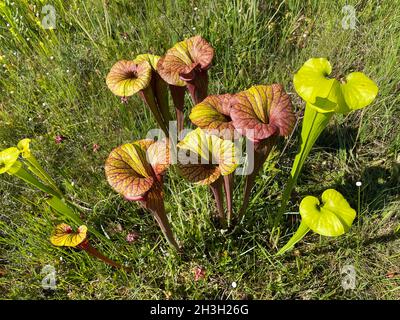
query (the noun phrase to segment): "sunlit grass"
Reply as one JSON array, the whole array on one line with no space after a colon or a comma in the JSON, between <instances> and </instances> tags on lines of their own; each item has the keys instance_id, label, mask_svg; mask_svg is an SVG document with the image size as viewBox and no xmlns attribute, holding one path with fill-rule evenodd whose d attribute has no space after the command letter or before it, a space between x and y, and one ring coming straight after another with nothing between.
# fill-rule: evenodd
<instances>
[{"instance_id":1,"label":"sunlit grass","mask_svg":"<svg viewBox=\"0 0 400 320\"><path fill-rule=\"evenodd\" d=\"M388 278L386 274L400 272L399 236L393 232L399 228L399 87L398 62L400 58L400 9L389 2L365 1L354 2L358 20L356 31L341 29L342 7L346 1L336 4L332 1L182 1L95 1L53 1L57 13L56 30L45 30L40 27L42 1L9 1L0 2L0 145L1 149L14 145L22 138L29 137L37 141L31 145L36 157L67 194L91 210L81 211L87 223L108 234L113 242L112 248L95 242L100 250L116 261L133 266L134 272L130 274L112 269L82 252L52 247L48 239L57 220L46 207L43 195L32 191L12 177L2 175L0 185L1 208L0 219L0 269L5 271L0 278L0 297L17 299L182 298L261 298L337 299L346 298L399 298L399 277ZM170 250L152 217L136 205L125 201L111 190L105 179L103 165L110 151L116 146L142 138L156 125L153 116L136 96L125 105L106 88L105 77L111 66L119 59L128 59L145 52L162 54L178 40L201 33L215 49L216 55L210 74L210 93L232 93L254 85L281 82L289 93L297 112L304 107L291 86L293 73L311 56L328 57L339 75L359 69L376 81L380 89L376 102L364 110L336 118L318 140L307 161L288 210L297 212L299 200L306 194L318 195L331 186L343 194L354 208L358 207L356 181L362 181L360 212L350 232L339 239L320 238L316 235L308 235L294 252L279 258L272 256L290 237L298 225L297 216L289 215L279 230L272 228L274 215L297 148L296 134L288 141L280 141L278 151L286 147L284 155L274 151L257 180L252 199L243 224L231 234L221 233L210 218L214 202L207 188L194 186L181 178L172 167L165 181L165 204L174 231L187 253L180 257ZM57 269L57 291L44 291L41 286L41 269L48 263ZM352 263L357 271L357 288L345 292L341 285L341 267ZM243 179L238 176L234 199L236 209L240 207ZM201 265L206 271L206 279L195 282L193 269ZM130 245L125 239L129 231L138 231L141 239ZM66 138L60 145L55 143L56 134ZM95 143L101 147L97 152L92 151ZM235 289L230 285L234 280L239 286Z\"/></svg>"}]
</instances>

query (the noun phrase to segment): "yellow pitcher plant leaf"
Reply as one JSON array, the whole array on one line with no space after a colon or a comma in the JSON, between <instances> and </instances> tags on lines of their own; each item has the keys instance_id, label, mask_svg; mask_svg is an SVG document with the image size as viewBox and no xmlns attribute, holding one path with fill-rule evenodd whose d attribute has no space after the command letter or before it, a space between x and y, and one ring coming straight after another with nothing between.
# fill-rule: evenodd
<instances>
[{"instance_id":1,"label":"yellow pitcher plant leaf","mask_svg":"<svg viewBox=\"0 0 400 320\"><path fill-rule=\"evenodd\" d=\"M340 236L349 230L356 216L356 211L352 209L347 201L341 193L333 189L329 189L324 191L321 198L322 204L320 202L318 198L311 196L307 196L301 201L299 210L303 221L310 229L319 234L325 236Z\"/></svg>"},{"instance_id":2,"label":"yellow pitcher plant leaf","mask_svg":"<svg viewBox=\"0 0 400 320\"><path fill-rule=\"evenodd\" d=\"M150 54L139 54L141 55L137 55L133 62L138 64L144 61L148 62L153 70L157 70L157 65L161 57L156 55Z\"/></svg>"},{"instance_id":3,"label":"yellow pitcher plant leaf","mask_svg":"<svg viewBox=\"0 0 400 320\"><path fill-rule=\"evenodd\" d=\"M84 224L78 228L75 233L72 228L68 225L63 223L56 226L54 231L50 239L51 243L56 246L76 247L80 244L86 239L87 235L87 228Z\"/></svg>"},{"instance_id":4,"label":"yellow pitcher plant leaf","mask_svg":"<svg viewBox=\"0 0 400 320\"><path fill-rule=\"evenodd\" d=\"M234 136L234 126L230 114L232 103L232 94L224 94L222 95L213 95L209 96L200 103L194 106L189 116L192 123L210 133L216 134L227 139Z\"/></svg>"},{"instance_id":5,"label":"yellow pitcher plant leaf","mask_svg":"<svg viewBox=\"0 0 400 320\"><path fill-rule=\"evenodd\" d=\"M150 83L151 79L151 73L152 69L148 61L143 61L139 63L135 63L134 61L122 60L114 64L106 78L106 82L108 87L115 95L120 96L131 96L136 93L148 87Z\"/></svg>"},{"instance_id":6,"label":"yellow pitcher plant leaf","mask_svg":"<svg viewBox=\"0 0 400 320\"><path fill-rule=\"evenodd\" d=\"M0 174L2 174L6 172L10 172L11 169L16 165L18 158L20 154L20 150L18 148L14 147L10 147L10 148L5 149L0 152Z\"/></svg>"},{"instance_id":7,"label":"yellow pitcher plant leaf","mask_svg":"<svg viewBox=\"0 0 400 320\"><path fill-rule=\"evenodd\" d=\"M347 75L345 83L341 84L341 88L343 93L344 99L347 105L349 110L345 110L348 111L355 110L363 108L372 103L376 96L378 92L378 88L374 81L370 79L364 74L360 72L354 72Z\"/></svg>"},{"instance_id":8,"label":"yellow pitcher plant leaf","mask_svg":"<svg viewBox=\"0 0 400 320\"><path fill-rule=\"evenodd\" d=\"M107 180L114 190L121 194L126 198L131 200L135 200L139 197L144 195L151 187L154 181L154 178L152 174L152 169L146 158L146 150L145 148L150 146L150 141L142 140L138 142L128 143L116 148L111 152L105 164L105 171Z\"/></svg>"},{"instance_id":9,"label":"yellow pitcher plant leaf","mask_svg":"<svg viewBox=\"0 0 400 320\"><path fill-rule=\"evenodd\" d=\"M233 172L238 165L238 158L235 146L231 140L224 140L214 135L206 134L202 129L198 128L188 134L178 145L178 149L181 150L190 152L189 159L189 163L180 163L178 167L182 175L189 180L197 184L207 185L217 180L222 175L227 175Z\"/></svg>"},{"instance_id":10,"label":"yellow pitcher plant leaf","mask_svg":"<svg viewBox=\"0 0 400 320\"><path fill-rule=\"evenodd\" d=\"M26 138L21 140L20 140L17 145L17 147L20 151L22 155L23 158L27 158L31 156L30 144L31 140L32 139Z\"/></svg>"},{"instance_id":11,"label":"yellow pitcher plant leaf","mask_svg":"<svg viewBox=\"0 0 400 320\"><path fill-rule=\"evenodd\" d=\"M171 160L170 157L170 144L168 139L163 139L163 140L155 142L147 148L147 156L148 160L152 167L156 175L163 175L170 165Z\"/></svg>"}]
</instances>

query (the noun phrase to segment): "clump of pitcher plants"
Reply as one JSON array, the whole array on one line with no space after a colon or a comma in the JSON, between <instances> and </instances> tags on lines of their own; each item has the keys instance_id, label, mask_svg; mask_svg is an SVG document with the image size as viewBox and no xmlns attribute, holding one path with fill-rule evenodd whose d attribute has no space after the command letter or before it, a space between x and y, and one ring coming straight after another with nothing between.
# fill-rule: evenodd
<instances>
[{"instance_id":1,"label":"clump of pitcher plants","mask_svg":"<svg viewBox=\"0 0 400 320\"><path fill-rule=\"evenodd\" d=\"M125 143L111 151L105 163L105 175L110 186L126 200L137 203L152 214L171 247L180 251L181 247L174 235L164 206L164 178L170 166L175 165L178 173L194 184L209 186L213 196L220 228L229 227L234 219L241 221L249 205L252 189L259 173L273 148L277 146L278 139L289 136L293 130L296 120L291 101L282 84L259 84L240 92L208 95L208 73L214 57L214 50L208 42L200 36L195 36L177 43L162 56L142 53L131 60L120 60L113 65L106 78L107 87L126 103L127 97L138 94L150 110L166 137L158 140L144 139ZM332 69L329 61L323 58L311 58L295 73L293 81L296 92L306 103L301 132L300 148L295 158L290 177L283 192L281 207L277 215L277 222L283 214L306 159L316 140L335 113L344 113L363 108L372 103L379 89L374 82L361 72L352 72L342 80L328 77ZM66 222L57 226L50 241L55 245L79 248L115 267L122 268L119 264L107 258L90 245L86 234L87 229L78 214L77 206L63 194L57 184L38 162L31 152L29 139L23 139L14 147L8 148L0 152L0 174L7 173L19 178L48 195L47 203L65 220L79 227L76 232ZM302 220L298 230L278 254L282 254L291 248L310 230L325 236L339 236L348 231L355 218L356 214L341 193L329 188L322 195L321 200L308 195L301 201L299 210ZM236 209L233 203L234 174L239 165L242 146L236 142L241 137L251 147L247 154L248 167L243 193L243 203ZM169 130L171 118L169 100L170 93L176 114L178 134L184 129L185 91L189 91L193 106L189 113L190 120L197 128L175 142ZM105 238L94 229L88 229L100 239ZM224 204L226 198L226 211Z\"/></svg>"}]
</instances>

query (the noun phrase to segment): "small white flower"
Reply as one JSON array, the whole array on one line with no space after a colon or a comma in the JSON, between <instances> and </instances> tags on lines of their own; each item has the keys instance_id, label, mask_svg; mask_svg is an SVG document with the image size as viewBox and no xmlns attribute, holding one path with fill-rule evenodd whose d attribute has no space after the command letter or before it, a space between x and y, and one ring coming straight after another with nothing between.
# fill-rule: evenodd
<instances>
[{"instance_id":1,"label":"small white flower","mask_svg":"<svg viewBox=\"0 0 400 320\"><path fill-rule=\"evenodd\" d=\"M362 186L362 182L361 181L357 181L356 184L357 187L361 187Z\"/></svg>"},{"instance_id":2,"label":"small white flower","mask_svg":"<svg viewBox=\"0 0 400 320\"><path fill-rule=\"evenodd\" d=\"M50 60L53 60L55 58L52 56L50 56Z\"/></svg>"},{"instance_id":3,"label":"small white flower","mask_svg":"<svg viewBox=\"0 0 400 320\"><path fill-rule=\"evenodd\" d=\"M61 261L63 261L63 258L61 257L58 259Z\"/></svg>"},{"instance_id":4,"label":"small white flower","mask_svg":"<svg viewBox=\"0 0 400 320\"><path fill-rule=\"evenodd\" d=\"M32 121L32 118L29 118L28 120L29 122Z\"/></svg>"},{"instance_id":5,"label":"small white flower","mask_svg":"<svg viewBox=\"0 0 400 320\"><path fill-rule=\"evenodd\" d=\"M232 282L231 286L234 288L238 287L237 286L237 284L234 280L234 282Z\"/></svg>"},{"instance_id":6,"label":"small white flower","mask_svg":"<svg viewBox=\"0 0 400 320\"><path fill-rule=\"evenodd\" d=\"M68 73L71 71L68 69L65 71Z\"/></svg>"},{"instance_id":7,"label":"small white flower","mask_svg":"<svg viewBox=\"0 0 400 320\"><path fill-rule=\"evenodd\" d=\"M194 11L197 11L199 9L196 7L194 7Z\"/></svg>"},{"instance_id":8,"label":"small white flower","mask_svg":"<svg viewBox=\"0 0 400 320\"><path fill-rule=\"evenodd\" d=\"M193 32L195 30L197 29L194 27L192 27Z\"/></svg>"},{"instance_id":9,"label":"small white flower","mask_svg":"<svg viewBox=\"0 0 400 320\"><path fill-rule=\"evenodd\" d=\"M9 27L10 27L10 24L8 22L6 26Z\"/></svg>"},{"instance_id":10,"label":"small white flower","mask_svg":"<svg viewBox=\"0 0 400 320\"><path fill-rule=\"evenodd\" d=\"M46 106L46 103L44 102L43 101L42 106Z\"/></svg>"},{"instance_id":11,"label":"small white flower","mask_svg":"<svg viewBox=\"0 0 400 320\"><path fill-rule=\"evenodd\" d=\"M31 41L30 40L29 36L28 38L26 38L27 41Z\"/></svg>"}]
</instances>

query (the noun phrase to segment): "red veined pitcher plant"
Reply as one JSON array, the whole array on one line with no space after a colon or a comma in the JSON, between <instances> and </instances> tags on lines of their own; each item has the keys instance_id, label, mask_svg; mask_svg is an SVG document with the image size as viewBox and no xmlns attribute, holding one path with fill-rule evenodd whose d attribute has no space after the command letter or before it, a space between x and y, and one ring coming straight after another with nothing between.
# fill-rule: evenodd
<instances>
[{"instance_id":1,"label":"red veined pitcher plant","mask_svg":"<svg viewBox=\"0 0 400 320\"><path fill-rule=\"evenodd\" d=\"M72 227L65 223L61 223L55 227L52 236L50 237L50 241L54 246L63 247L68 247L80 249L86 251L90 255L99 259L107 264L120 269L124 269L129 272L133 270L128 267L124 267L118 263L108 258L101 253L89 243L89 239L87 235L87 227L84 225L79 226L76 231L73 231Z\"/></svg>"},{"instance_id":2,"label":"red veined pitcher plant","mask_svg":"<svg viewBox=\"0 0 400 320\"><path fill-rule=\"evenodd\" d=\"M157 65L158 71L160 75L169 85L176 112L178 127L178 132L182 132L184 125L184 98L186 86L190 94L193 103L197 104L207 97L208 87L208 69L210 68L214 54L214 50L207 41L200 36L194 36L176 44L160 59Z\"/></svg>"},{"instance_id":3,"label":"red veined pitcher plant","mask_svg":"<svg viewBox=\"0 0 400 320\"><path fill-rule=\"evenodd\" d=\"M138 93L144 102L150 109L160 127L168 137L169 133L168 128L171 119L169 111L168 96L168 86L158 73L157 67L160 57L152 54L142 54L137 56L134 60L121 60L114 64L111 69L106 78L107 85L114 94L121 97L128 97Z\"/></svg>"},{"instance_id":4,"label":"red veined pitcher plant","mask_svg":"<svg viewBox=\"0 0 400 320\"><path fill-rule=\"evenodd\" d=\"M353 72L349 74L342 80L327 77L332 73L332 66L326 58L310 58L304 64L294 76L293 82L296 91L299 95L306 103L303 121L302 120L301 144L293 164L289 180L283 193L281 205L277 218L277 223L284 213L292 191L296 184L302 168L308 155L317 139L325 128L335 113L346 114L354 110L362 109L372 103L378 92L378 88L376 84L364 74L360 72Z\"/></svg>"},{"instance_id":5,"label":"red veined pitcher plant","mask_svg":"<svg viewBox=\"0 0 400 320\"><path fill-rule=\"evenodd\" d=\"M238 151L233 142L229 140L225 140L213 135L208 134L200 128L190 132L178 143L178 168L182 176L194 183L198 185L209 185L215 200L221 227L226 227L226 217L222 192L222 188L223 182L222 177L231 174L235 170L238 165Z\"/></svg>"},{"instance_id":6,"label":"red veined pitcher plant","mask_svg":"<svg viewBox=\"0 0 400 320\"><path fill-rule=\"evenodd\" d=\"M230 117L231 104L233 95L229 94L223 94L221 95L210 95L201 102L193 107L189 116L190 119L193 124L202 129L208 134L213 134L223 139L234 140L237 133L234 128L232 119ZM234 174L223 175L224 183L224 188L226 196L227 208L227 221L229 227L233 213L233 194Z\"/></svg>"},{"instance_id":7,"label":"red veined pitcher plant","mask_svg":"<svg viewBox=\"0 0 400 320\"><path fill-rule=\"evenodd\" d=\"M163 177L170 164L170 150L169 139L164 139L159 141L155 141L151 139L144 139L130 143L126 143L112 150L107 159L105 165L105 172L107 180L111 187L129 201L137 201L144 208L151 212L169 243L173 247L177 250L180 250L179 246L175 239L166 214L163 198Z\"/></svg>"},{"instance_id":8,"label":"red veined pitcher plant","mask_svg":"<svg viewBox=\"0 0 400 320\"><path fill-rule=\"evenodd\" d=\"M239 223L248 206L250 197L251 190L255 182L255 178L262 167L272 149L276 144L279 136L285 137L289 135L293 129L295 121L295 117L290 99L280 83L271 85L258 85L234 95L231 104L230 116L234 127L241 134L245 136L253 143L254 151L254 155L248 153L248 157L253 156L253 170L246 176L243 203L238 216Z\"/></svg>"}]
</instances>

